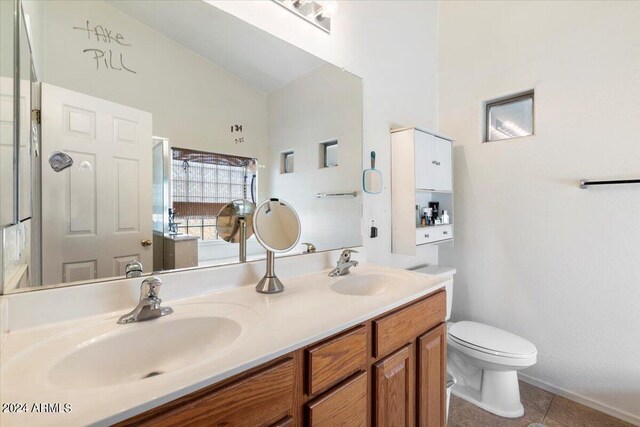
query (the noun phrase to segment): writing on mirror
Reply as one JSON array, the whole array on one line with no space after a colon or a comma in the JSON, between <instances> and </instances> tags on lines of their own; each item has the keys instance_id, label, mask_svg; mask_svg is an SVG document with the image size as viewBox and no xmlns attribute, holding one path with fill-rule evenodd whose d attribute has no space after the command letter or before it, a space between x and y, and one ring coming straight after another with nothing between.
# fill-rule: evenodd
<instances>
[{"instance_id":1,"label":"writing on mirror","mask_svg":"<svg viewBox=\"0 0 640 427\"><path fill-rule=\"evenodd\" d=\"M89 53L95 62L96 70L104 69L118 71L126 71L137 75L136 71L125 65L124 57L122 52L114 52L113 49L123 47L131 47L132 45L126 41L125 37L121 33L117 33L102 25L92 25L88 19L85 26L81 27L71 27L75 30L86 32L88 40L98 43L110 45L109 47L101 48L96 47L84 49L82 53Z\"/></svg>"}]
</instances>

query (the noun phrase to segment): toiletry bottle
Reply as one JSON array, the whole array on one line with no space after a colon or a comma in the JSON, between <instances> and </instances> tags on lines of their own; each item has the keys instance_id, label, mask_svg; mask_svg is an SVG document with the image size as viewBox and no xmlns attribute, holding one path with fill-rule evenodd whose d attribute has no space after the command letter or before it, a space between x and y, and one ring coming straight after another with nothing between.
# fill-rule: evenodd
<instances>
[{"instance_id":1,"label":"toiletry bottle","mask_svg":"<svg viewBox=\"0 0 640 427\"><path fill-rule=\"evenodd\" d=\"M421 216L419 204L415 206L416 210L416 226L420 225L421 223Z\"/></svg>"},{"instance_id":2,"label":"toiletry bottle","mask_svg":"<svg viewBox=\"0 0 640 427\"><path fill-rule=\"evenodd\" d=\"M422 216L421 221L421 226L426 226L427 224L427 218L426 216Z\"/></svg>"},{"instance_id":3,"label":"toiletry bottle","mask_svg":"<svg viewBox=\"0 0 640 427\"><path fill-rule=\"evenodd\" d=\"M450 221L449 215L447 211L448 210L443 210L442 216L442 220L443 224L449 224L449 219Z\"/></svg>"}]
</instances>

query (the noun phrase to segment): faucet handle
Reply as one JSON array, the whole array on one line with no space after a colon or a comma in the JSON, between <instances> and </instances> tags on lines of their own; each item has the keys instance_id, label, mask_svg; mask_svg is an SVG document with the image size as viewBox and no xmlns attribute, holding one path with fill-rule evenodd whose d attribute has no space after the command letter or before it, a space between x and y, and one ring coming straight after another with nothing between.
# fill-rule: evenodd
<instances>
[{"instance_id":1,"label":"faucet handle","mask_svg":"<svg viewBox=\"0 0 640 427\"><path fill-rule=\"evenodd\" d=\"M149 298L157 298L159 293L162 282L159 278L152 276L145 279L142 283L140 289L140 299Z\"/></svg>"},{"instance_id":2,"label":"faucet handle","mask_svg":"<svg viewBox=\"0 0 640 427\"><path fill-rule=\"evenodd\" d=\"M358 253L358 251L350 249L344 249L340 257L342 261L346 262L350 261L351 255L353 253Z\"/></svg>"},{"instance_id":3,"label":"faucet handle","mask_svg":"<svg viewBox=\"0 0 640 427\"><path fill-rule=\"evenodd\" d=\"M305 249L304 253L314 253L316 252L316 248L314 244L308 242L304 242L303 245L306 245L306 251Z\"/></svg>"}]
</instances>

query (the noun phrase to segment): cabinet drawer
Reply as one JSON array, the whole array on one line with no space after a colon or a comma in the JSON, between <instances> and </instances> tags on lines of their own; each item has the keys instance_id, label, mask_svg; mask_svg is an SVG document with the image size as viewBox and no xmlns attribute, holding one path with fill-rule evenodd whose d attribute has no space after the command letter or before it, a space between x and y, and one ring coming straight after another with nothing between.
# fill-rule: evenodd
<instances>
[{"instance_id":1,"label":"cabinet drawer","mask_svg":"<svg viewBox=\"0 0 640 427\"><path fill-rule=\"evenodd\" d=\"M317 345L306 350L307 374L307 394L312 395L320 392L359 371L365 369L367 358L367 334L365 326L360 326L339 336Z\"/></svg>"},{"instance_id":2,"label":"cabinet drawer","mask_svg":"<svg viewBox=\"0 0 640 427\"><path fill-rule=\"evenodd\" d=\"M336 426L367 426L367 372L362 372L354 378L342 385L328 392L307 404L307 409L309 425L313 427L325 426L329 427Z\"/></svg>"},{"instance_id":3,"label":"cabinet drawer","mask_svg":"<svg viewBox=\"0 0 640 427\"><path fill-rule=\"evenodd\" d=\"M416 231L416 245L426 244L449 239L452 238L452 227L451 223L446 225L440 225L427 227L417 228Z\"/></svg>"},{"instance_id":4,"label":"cabinet drawer","mask_svg":"<svg viewBox=\"0 0 640 427\"><path fill-rule=\"evenodd\" d=\"M400 310L373 321L374 345L374 357L379 357L415 340L417 336L430 329L434 326L444 321L446 313L446 292L442 290L424 300L420 301Z\"/></svg>"},{"instance_id":5,"label":"cabinet drawer","mask_svg":"<svg viewBox=\"0 0 640 427\"><path fill-rule=\"evenodd\" d=\"M177 409L153 418L137 425L168 426L195 426L199 425L220 426L230 425L251 427L260 426L268 426L281 420L292 412L294 391L294 384L293 359L289 359L192 402L186 403Z\"/></svg>"}]
</instances>

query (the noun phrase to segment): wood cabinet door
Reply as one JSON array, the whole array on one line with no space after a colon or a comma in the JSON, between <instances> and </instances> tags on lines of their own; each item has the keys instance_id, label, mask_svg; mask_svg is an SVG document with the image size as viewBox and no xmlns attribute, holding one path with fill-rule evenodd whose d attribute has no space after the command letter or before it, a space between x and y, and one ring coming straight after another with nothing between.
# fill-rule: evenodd
<instances>
[{"instance_id":1,"label":"wood cabinet door","mask_svg":"<svg viewBox=\"0 0 640 427\"><path fill-rule=\"evenodd\" d=\"M418 338L417 385L418 417L418 425L422 427L444 427L446 414L446 339L447 335L446 324L442 324Z\"/></svg>"},{"instance_id":2,"label":"wood cabinet door","mask_svg":"<svg viewBox=\"0 0 640 427\"><path fill-rule=\"evenodd\" d=\"M346 382L330 390L307 404L308 424L311 427L365 427L367 424L367 372L362 372Z\"/></svg>"},{"instance_id":3,"label":"wood cabinet door","mask_svg":"<svg viewBox=\"0 0 640 427\"><path fill-rule=\"evenodd\" d=\"M414 344L404 347L374 365L374 396L373 425L379 427L396 426L414 426L415 400Z\"/></svg>"}]
</instances>

